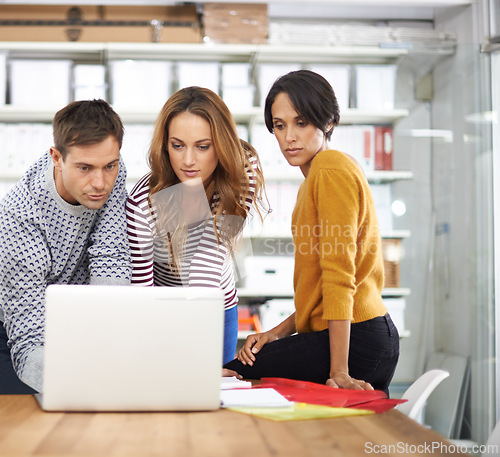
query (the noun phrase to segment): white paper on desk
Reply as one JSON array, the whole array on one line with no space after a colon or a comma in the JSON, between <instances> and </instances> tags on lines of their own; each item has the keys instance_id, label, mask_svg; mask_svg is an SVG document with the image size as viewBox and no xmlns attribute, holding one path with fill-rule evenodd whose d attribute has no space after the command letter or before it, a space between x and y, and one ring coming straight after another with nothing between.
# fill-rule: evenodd
<instances>
[{"instance_id":1,"label":"white paper on desk","mask_svg":"<svg viewBox=\"0 0 500 457\"><path fill-rule=\"evenodd\" d=\"M293 403L280 394L275 389L268 388L257 389L241 389L225 390L221 391L221 407L270 407L274 408L281 407L291 407Z\"/></svg>"},{"instance_id":2,"label":"white paper on desk","mask_svg":"<svg viewBox=\"0 0 500 457\"><path fill-rule=\"evenodd\" d=\"M250 388L252 387L252 383L248 381L244 381L237 378L233 376L234 377L222 377L221 380L221 390L234 389L246 388Z\"/></svg>"}]
</instances>

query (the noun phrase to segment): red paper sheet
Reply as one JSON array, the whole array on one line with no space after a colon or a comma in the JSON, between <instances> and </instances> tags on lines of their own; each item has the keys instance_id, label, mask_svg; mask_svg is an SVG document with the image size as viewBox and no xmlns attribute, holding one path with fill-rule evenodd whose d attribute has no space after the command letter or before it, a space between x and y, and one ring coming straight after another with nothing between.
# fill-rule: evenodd
<instances>
[{"instance_id":1,"label":"red paper sheet","mask_svg":"<svg viewBox=\"0 0 500 457\"><path fill-rule=\"evenodd\" d=\"M262 378L262 383L253 388L273 388L290 401L334 407L353 407L361 409L367 409L379 413L389 410L398 404L407 401L405 400L388 399L384 392L375 390L355 390L335 388L320 384L304 381L300 381L282 378Z\"/></svg>"}]
</instances>

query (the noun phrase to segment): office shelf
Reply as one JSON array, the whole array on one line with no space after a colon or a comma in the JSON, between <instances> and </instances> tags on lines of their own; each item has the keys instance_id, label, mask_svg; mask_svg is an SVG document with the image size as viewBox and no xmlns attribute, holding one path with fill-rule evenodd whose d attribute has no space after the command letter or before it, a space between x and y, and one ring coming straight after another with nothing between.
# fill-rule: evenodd
<instances>
[{"instance_id":1,"label":"office shelf","mask_svg":"<svg viewBox=\"0 0 500 457\"><path fill-rule=\"evenodd\" d=\"M54 115L61 107L41 106L43 107L31 106L0 105L0 122L35 122L50 123ZM385 124L397 122L408 115L407 110L365 111L366 110L348 109L342 112L343 124ZM154 123L159 111L125 110L117 109L124 123L145 124L150 124ZM253 107L245 110L234 110L232 113L234 118L237 123L246 123L259 122L263 123L264 119L263 111L263 107Z\"/></svg>"},{"instance_id":2,"label":"office shelf","mask_svg":"<svg viewBox=\"0 0 500 457\"><path fill-rule=\"evenodd\" d=\"M252 288L242 287L238 289L238 296L241 298L293 298L294 294L293 289L285 289L279 290L268 288L270 289L259 289L258 287ZM409 288L384 288L382 292L382 296L387 298L392 297L401 297L410 295L411 292Z\"/></svg>"}]
</instances>

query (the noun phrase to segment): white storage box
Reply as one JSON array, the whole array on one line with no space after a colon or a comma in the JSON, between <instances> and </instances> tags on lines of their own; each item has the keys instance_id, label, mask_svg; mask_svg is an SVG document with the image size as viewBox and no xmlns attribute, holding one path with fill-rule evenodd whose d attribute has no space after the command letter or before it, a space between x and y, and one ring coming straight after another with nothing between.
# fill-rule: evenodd
<instances>
[{"instance_id":1,"label":"white storage box","mask_svg":"<svg viewBox=\"0 0 500 457\"><path fill-rule=\"evenodd\" d=\"M244 266L245 268L245 287L254 290L261 290L265 293L273 291L276 293L283 292L287 293L293 291L294 258L291 256L254 256L245 258Z\"/></svg>"},{"instance_id":2,"label":"white storage box","mask_svg":"<svg viewBox=\"0 0 500 457\"><path fill-rule=\"evenodd\" d=\"M153 135L154 127L153 125L134 124L125 124L125 133L121 150L121 155L127 167L128 178L132 181L136 182L145 174L150 171L147 162L147 156Z\"/></svg>"},{"instance_id":3,"label":"white storage box","mask_svg":"<svg viewBox=\"0 0 500 457\"><path fill-rule=\"evenodd\" d=\"M36 106L49 107L60 109L67 105L70 101L71 87L71 74L72 60L47 60L25 59L16 59L10 61L10 104L18 106L27 106L32 107Z\"/></svg>"},{"instance_id":4,"label":"white storage box","mask_svg":"<svg viewBox=\"0 0 500 457\"><path fill-rule=\"evenodd\" d=\"M275 327L288 317L295 312L294 299L274 299L265 302L259 309L260 311L260 320L262 328L262 331L267 331Z\"/></svg>"},{"instance_id":5,"label":"white storage box","mask_svg":"<svg viewBox=\"0 0 500 457\"><path fill-rule=\"evenodd\" d=\"M396 75L396 66L392 65L356 65L356 106L358 109L375 110L390 110L394 108L395 85Z\"/></svg>"},{"instance_id":6,"label":"white storage box","mask_svg":"<svg viewBox=\"0 0 500 457\"><path fill-rule=\"evenodd\" d=\"M111 102L117 109L120 115L120 110L126 109L146 111L150 110L159 112L171 94L171 64L168 62L140 60L119 60L110 62L111 82Z\"/></svg>"},{"instance_id":7,"label":"white storage box","mask_svg":"<svg viewBox=\"0 0 500 457\"><path fill-rule=\"evenodd\" d=\"M1 52L0 53L0 105L4 105L6 102L6 84L7 66L6 61L7 53Z\"/></svg>"},{"instance_id":8,"label":"white storage box","mask_svg":"<svg viewBox=\"0 0 500 457\"><path fill-rule=\"evenodd\" d=\"M219 94L219 62L185 62L177 62L178 85L179 89L191 86L198 86L207 88L218 94Z\"/></svg>"},{"instance_id":9,"label":"white storage box","mask_svg":"<svg viewBox=\"0 0 500 457\"><path fill-rule=\"evenodd\" d=\"M260 106L264 107L265 103L265 100L270 89L274 83L279 77L293 71L301 69L300 65L286 64L261 64L259 68L259 72L258 81L260 96Z\"/></svg>"},{"instance_id":10,"label":"white storage box","mask_svg":"<svg viewBox=\"0 0 500 457\"><path fill-rule=\"evenodd\" d=\"M80 64L74 66L74 99L77 100L106 99L106 90L105 67L104 65L94 65Z\"/></svg>"},{"instance_id":11,"label":"white storage box","mask_svg":"<svg viewBox=\"0 0 500 457\"><path fill-rule=\"evenodd\" d=\"M222 87L245 87L250 85L251 64L243 62L244 63L223 63L221 68L222 70Z\"/></svg>"},{"instance_id":12,"label":"white storage box","mask_svg":"<svg viewBox=\"0 0 500 457\"><path fill-rule=\"evenodd\" d=\"M247 87L222 87L222 97L224 101L230 110L239 111L247 110L253 107L254 93L254 88L249 86Z\"/></svg>"},{"instance_id":13,"label":"white storage box","mask_svg":"<svg viewBox=\"0 0 500 457\"><path fill-rule=\"evenodd\" d=\"M390 233L393 229L392 204L392 188L390 183L384 183L382 184L370 184L370 190L371 190L375 206L376 213L378 220L381 234Z\"/></svg>"},{"instance_id":14,"label":"white storage box","mask_svg":"<svg viewBox=\"0 0 500 457\"><path fill-rule=\"evenodd\" d=\"M339 106L342 119L342 112L349 107L350 80L351 68L349 65L337 65L320 64L309 66L309 70L317 73L324 77L331 85L335 93Z\"/></svg>"},{"instance_id":15,"label":"white storage box","mask_svg":"<svg viewBox=\"0 0 500 457\"><path fill-rule=\"evenodd\" d=\"M404 317L406 305L406 302L404 298L384 298L383 301L384 305L387 307L388 311L396 327L401 334L405 329L405 324Z\"/></svg>"}]
</instances>

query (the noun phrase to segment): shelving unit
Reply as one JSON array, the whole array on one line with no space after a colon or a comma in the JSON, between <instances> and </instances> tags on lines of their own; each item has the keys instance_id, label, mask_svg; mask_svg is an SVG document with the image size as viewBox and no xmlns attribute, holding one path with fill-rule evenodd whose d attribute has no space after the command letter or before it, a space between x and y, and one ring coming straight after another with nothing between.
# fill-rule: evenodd
<instances>
[{"instance_id":1,"label":"shelving unit","mask_svg":"<svg viewBox=\"0 0 500 457\"><path fill-rule=\"evenodd\" d=\"M238 288L238 296L241 298L257 298L261 297L278 298L293 298L294 294L293 289L285 290L278 290L280 291L258 288L253 288L253 289L242 287L244 288ZM408 288L385 288L383 291L383 297L395 297L408 296L411 294L411 290Z\"/></svg>"},{"instance_id":2,"label":"shelving unit","mask_svg":"<svg viewBox=\"0 0 500 457\"><path fill-rule=\"evenodd\" d=\"M87 63L107 65L114 60L132 59L178 61L206 61L251 63L253 74L260 64L346 64L351 65L360 64L397 65L408 53L408 49L371 46L323 46L259 45L150 43L100 43L0 42L0 52L7 52L8 58L37 59L72 59L76 64ZM342 110L341 124L352 124L395 125L409 114L406 109L372 110L351 108ZM24 107L5 105L0 107L0 123L49 123L60 106ZM266 298L289 299L293 297L293 290L282 290L278 287L268 290L244 287L239 289L239 296L243 301L248 300L258 301ZM126 110L117 110L125 124L142 124L151 125L155 122L158 112L149 110ZM412 179L412 173L408 171L373 171L366 174L370 183L379 184ZM256 106L246 109L232 110L236 123L250 126L256 123L263 124L263 107ZM292 175L288 169L275 174L265 170L267 182L298 182L303 179L300 175ZM409 295L410 290L405 288L384 289L383 297L403 297ZM406 238L411 235L407 229L382 233L385 238ZM7 171L0 171L0 180L13 181L19 178L18 174ZM291 241L290 237L282 233L266 233L260 236L250 238L283 238ZM133 182L140 178L142 173L134 172L134 168L128 167L129 181Z\"/></svg>"},{"instance_id":3,"label":"shelving unit","mask_svg":"<svg viewBox=\"0 0 500 457\"><path fill-rule=\"evenodd\" d=\"M0 106L0 122L35 122L50 123L55 113L60 107L32 107L28 108L24 107L9 105ZM370 111L354 109L347 109L342 112L342 120L341 124L364 124L368 123L381 124L395 123L408 115L407 110ZM126 111L120 110L120 116L125 123L143 123L147 124L154 123L158 113L151 111ZM233 117L237 123L242 123L263 122L263 107L253 107L246 110L233 111Z\"/></svg>"},{"instance_id":4,"label":"shelving unit","mask_svg":"<svg viewBox=\"0 0 500 457\"><path fill-rule=\"evenodd\" d=\"M268 62L275 63L291 61L295 62L360 63L383 64L395 63L409 52L405 49L397 48L381 48L374 46L321 46L261 45L220 44L196 43L93 43L71 42L0 42L0 51L8 51L12 57L21 58L68 58L98 62L112 59L183 60L187 59L200 60L215 60L225 62L240 62L251 61L257 63Z\"/></svg>"}]
</instances>

